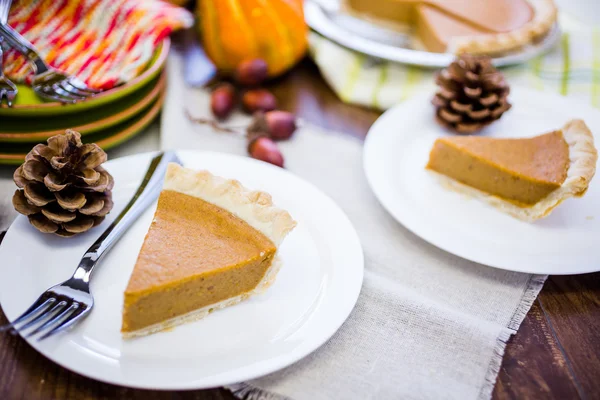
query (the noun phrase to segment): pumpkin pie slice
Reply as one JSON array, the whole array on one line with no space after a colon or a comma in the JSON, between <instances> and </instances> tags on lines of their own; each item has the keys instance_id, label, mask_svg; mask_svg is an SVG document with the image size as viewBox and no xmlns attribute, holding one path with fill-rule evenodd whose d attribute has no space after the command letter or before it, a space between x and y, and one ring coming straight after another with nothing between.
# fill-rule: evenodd
<instances>
[{"instance_id":1,"label":"pumpkin pie slice","mask_svg":"<svg viewBox=\"0 0 600 400\"><path fill-rule=\"evenodd\" d=\"M424 47L427 51L438 52L482 54L500 54L516 50L546 36L557 22L557 10L553 0L495 0L491 1L481 0L344 0L345 8L351 13L359 17L394 27L403 32L412 31L419 47Z\"/></svg>"},{"instance_id":2,"label":"pumpkin pie slice","mask_svg":"<svg viewBox=\"0 0 600 400\"><path fill-rule=\"evenodd\" d=\"M263 291L274 281L281 264L277 256L278 246L296 224L288 212L275 207L269 194L246 189L237 181L223 179L205 171L197 172L171 163L168 169L154 218L145 239L124 295L122 335L126 338L151 334L187 322L203 318L212 311L233 305Z\"/></svg>"},{"instance_id":3,"label":"pumpkin pie slice","mask_svg":"<svg viewBox=\"0 0 600 400\"><path fill-rule=\"evenodd\" d=\"M580 120L571 120L562 129L530 138L502 139L487 137L444 137L436 140L430 153L429 161L426 168L436 173L455 190L469 194L485 201L502 211L521 219L531 221L547 216L554 208L567 198L584 194L595 173L598 155L594 143L593 135L584 122Z\"/></svg>"}]
</instances>

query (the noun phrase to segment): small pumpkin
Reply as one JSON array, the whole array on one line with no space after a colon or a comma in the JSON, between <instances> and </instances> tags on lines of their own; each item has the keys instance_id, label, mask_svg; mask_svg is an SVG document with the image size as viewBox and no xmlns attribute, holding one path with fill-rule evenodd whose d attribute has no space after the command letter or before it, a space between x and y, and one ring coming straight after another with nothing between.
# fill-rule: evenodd
<instances>
[{"instance_id":1,"label":"small pumpkin","mask_svg":"<svg viewBox=\"0 0 600 400\"><path fill-rule=\"evenodd\" d=\"M287 71L304 56L307 46L307 27L304 17L302 0L197 0L197 9L199 26L205 50L218 69L228 73L234 71L238 64L247 59L262 58L267 62L269 69L269 76L273 77Z\"/></svg>"}]
</instances>

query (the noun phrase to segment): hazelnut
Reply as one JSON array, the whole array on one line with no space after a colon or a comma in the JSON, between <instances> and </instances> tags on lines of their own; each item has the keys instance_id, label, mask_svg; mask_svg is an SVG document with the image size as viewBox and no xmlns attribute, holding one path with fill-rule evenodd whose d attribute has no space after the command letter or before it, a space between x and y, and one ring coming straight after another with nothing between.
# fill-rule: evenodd
<instances>
[{"instance_id":1,"label":"hazelnut","mask_svg":"<svg viewBox=\"0 0 600 400\"><path fill-rule=\"evenodd\" d=\"M296 130L296 120L293 114L288 112L275 110L265 113L264 117L269 131L270 137L275 140L285 140L290 138Z\"/></svg>"},{"instance_id":2,"label":"hazelnut","mask_svg":"<svg viewBox=\"0 0 600 400\"><path fill-rule=\"evenodd\" d=\"M219 85L217 88L215 88L211 94L211 109L213 114L219 119L225 119L230 115L234 108L236 104L236 95L235 88L230 84L227 83Z\"/></svg>"},{"instance_id":3,"label":"hazelnut","mask_svg":"<svg viewBox=\"0 0 600 400\"><path fill-rule=\"evenodd\" d=\"M273 142L270 138L263 136L259 136L250 142L248 150L250 155L254 158L283 168L284 164L284 159L275 142Z\"/></svg>"},{"instance_id":4,"label":"hazelnut","mask_svg":"<svg viewBox=\"0 0 600 400\"><path fill-rule=\"evenodd\" d=\"M235 78L238 83L242 85L248 86L252 86L257 85L263 82L267 78L268 72L268 67L266 62L262 59L256 58L258 59L251 59L242 61L238 66L235 72Z\"/></svg>"},{"instance_id":5,"label":"hazelnut","mask_svg":"<svg viewBox=\"0 0 600 400\"><path fill-rule=\"evenodd\" d=\"M254 89L248 91L243 95L242 100L242 104L245 110L249 113L253 113L257 111L261 111L265 112L274 110L277 106L277 102L275 97L272 93L267 90L263 89Z\"/></svg>"}]
</instances>

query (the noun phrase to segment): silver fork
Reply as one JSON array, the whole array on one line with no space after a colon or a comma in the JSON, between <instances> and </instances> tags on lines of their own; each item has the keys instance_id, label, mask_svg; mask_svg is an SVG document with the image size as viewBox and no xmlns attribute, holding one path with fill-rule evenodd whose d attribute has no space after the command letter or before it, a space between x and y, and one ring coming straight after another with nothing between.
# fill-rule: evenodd
<instances>
[{"instance_id":1,"label":"silver fork","mask_svg":"<svg viewBox=\"0 0 600 400\"><path fill-rule=\"evenodd\" d=\"M72 277L64 282L48 289L20 316L10 323L0 327L0 331L14 330L22 334L26 330L31 330L22 336L29 337L39 334L38 340L43 340L71 326L80 321L89 314L94 304L93 296L90 292L90 277L96 265L144 210L155 200L162 188L162 183L167 167L170 162L182 164L174 152L165 152L154 157L143 180L135 194L128 204L115 220L86 252Z\"/></svg>"},{"instance_id":2,"label":"silver fork","mask_svg":"<svg viewBox=\"0 0 600 400\"><path fill-rule=\"evenodd\" d=\"M3 58L2 39L0 36L0 104L3 98L6 98L7 106L12 107L15 98L18 92L16 85L12 81L5 77L3 70ZM12 0L0 0L0 24L6 24L8 20L8 16Z\"/></svg>"},{"instance_id":3,"label":"silver fork","mask_svg":"<svg viewBox=\"0 0 600 400\"><path fill-rule=\"evenodd\" d=\"M27 58L34 73L32 84L33 90L41 97L50 100L65 103L74 103L93 96L101 92L90 88L77 78L49 66L43 60L32 44L6 23L0 23L0 35L7 41L9 45L15 49Z\"/></svg>"}]
</instances>

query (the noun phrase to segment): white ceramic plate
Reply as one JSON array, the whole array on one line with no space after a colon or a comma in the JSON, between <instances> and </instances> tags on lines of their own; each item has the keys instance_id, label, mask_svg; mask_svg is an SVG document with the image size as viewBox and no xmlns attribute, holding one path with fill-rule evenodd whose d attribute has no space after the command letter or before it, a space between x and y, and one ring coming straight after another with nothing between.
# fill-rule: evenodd
<instances>
[{"instance_id":1,"label":"white ceramic plate","mask_svg":"<svg viewBox=\"0 0 600 400\"><path fill-rule=\"evenodd\" d=\"M309 183L284 170L252 159L217 153L182 151L178 153L186 166L196 169L207 169L220 176L237 179L250 188L269 191L276 204L289 211L299 224L280 247L283 266L273 286L265 293L240 304L214 313L200 321L180 326L170 331L127 341L121 339L120 330L123 293L156 206L151 207L129 230L98 267L92 280L95 308L89 317L71 331L41 342L29 341L30 345L50 359L67 368L94 379L130 387L161 389L194 389L220 386L255 378L287 366L312 352L332 336L345 320L354 306L360 291L363 275L363 256L360 242L349 220L333 201ZM0 302L9 320L13 320L48 287L70 276L87 247L102 233L102 227L68 240L38 233L20 216L8 231L0 248ZM109 161L106 166L115 178L115 209L110 215L114 218L131 197L145 172L151 157L149 153Z\"/></svg>"},{"instance_id":2,"label":"white ceramic plate","mask_svg":"<svg viewBox=\"0 0 600 400\"><path fill-rule=\"evenodd\" d=\"M436 124L430 99L432 94L428 93L416 97L389 110L371 127L364 148L364 169L372 189L382 204L400 223L425 240L442 249L459 256L482 264L509 270L542 274L573 274L600 271L600 178L596 176L584 197L565 201L548 217L533 223L523 222L507 215L479 201L446 189L425 168L430 150L436 138L450 134ZM584 104L559 96L530 90L514 89L509 98L514 107L498 121L487 128L482 134L497 137L518 137L533 136L559 128L571 118L583 118L593 132L600 132L600 112Z\"/></svg>"}]
</instances>

